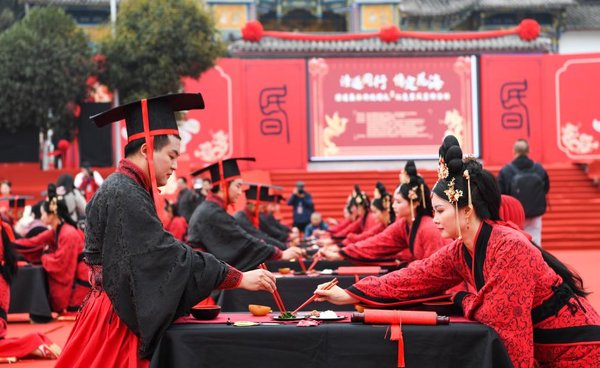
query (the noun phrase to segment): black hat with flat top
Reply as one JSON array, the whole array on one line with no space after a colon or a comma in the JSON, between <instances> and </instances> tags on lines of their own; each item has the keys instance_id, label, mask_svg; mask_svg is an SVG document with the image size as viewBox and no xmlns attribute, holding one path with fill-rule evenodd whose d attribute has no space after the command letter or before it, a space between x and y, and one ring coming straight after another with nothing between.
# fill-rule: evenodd
<instances>
[{"instance_id":1,"label":"black hat with flat top","mask_svg":"<svg viewBox=\"0 0 600 368\"><path fill-rule=\"evenodd\" d=\"M195 171L191 173L192 176L196 176L208 171L210 175L211 181L213 186L220 184L224 180L231 180L236 179L241 177L241 173L238 166L237 161L255 161L255 158L251 157L240 157L238 158L231 158L219 161L201 169Z\"/></svg>"},{"instance_id":2,"label":"black hat with flat top","mask_svg":"<svg viewBox=\"0 0 600 368\"><path fill-rule=\"evenodd\" d=\"M279 190L284 189L281 187L264 184L244 183L250 187L245 192L247 200L258 200L262 202L272 202L274 196L269 194L270 189Z\"/></svg>"},{"instance_id":3,"label":"black hat with flat top","mask_svg":"<svg viewBox=\"0 0 600 368\"><path fill-rule=\"evenodd\" d=\"M145 127L144 117L147 117L148 132L150 136L163 135L179 135L177 123L174 112L185 110L204 109L205 105L201 93L179 93L144 99L134 102L116 107L91 117L97 126L100 127L125 119L126 123L128 142L145 137Z\"/></svg>"},{"instance_id":4,"label":"black hat with flat top","mask_svg":"<svg viewBox=\"0 0 600 368\"><path fill-rule=\"evenodd\" d=\"M26 195L22 196L12 196L0 197L0 201L7 201L9 202L8 206L11 208L24 208L26 205L26 201L34 198L33 196L29 196Z\"/></svg>"}]
</instances>

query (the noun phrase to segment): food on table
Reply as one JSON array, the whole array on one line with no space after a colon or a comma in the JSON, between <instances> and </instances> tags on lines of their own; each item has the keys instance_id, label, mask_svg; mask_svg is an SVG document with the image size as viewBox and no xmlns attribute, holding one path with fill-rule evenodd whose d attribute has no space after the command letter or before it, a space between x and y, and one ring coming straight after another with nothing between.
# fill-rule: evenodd
<instances>
[{"instance_id":1,"label":"food on table","mask_svg":"<svg viewBox=\"0 0 600 368\"><path fill-rule=\"evenodd\" d=\"M282 312L279 317L281 319L292 319L296 318L296 314L294 314L291 312L289 311L285 311L287 312Z\"/></svg>"},{"instance_id":2,"label":"food on table","mask_svg":"<svg viewBox=\"0 0 600 368\"><path fill-rule=\"evenodd\" d=\"M250 304L248 308L251 314L255 316L264 316L271 312L272 311L271 307L267 306Z\"/></svg>"},{"instance_id":3,"label":"food on table","mask_svg":"<svg viewBox=\"0 0 600 368\"><path fill-rule=\"evenodd\" d=\"M324 319L333 319L338 318L337 313L331 310L326 310L328 311L321 312L319 318Z\"/></svg>"}]
</instances>

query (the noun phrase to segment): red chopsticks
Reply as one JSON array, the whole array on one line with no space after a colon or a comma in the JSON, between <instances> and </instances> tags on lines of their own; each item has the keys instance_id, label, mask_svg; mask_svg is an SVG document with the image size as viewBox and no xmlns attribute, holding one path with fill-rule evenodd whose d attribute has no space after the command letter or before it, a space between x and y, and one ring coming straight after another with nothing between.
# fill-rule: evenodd
<instances>
[{"instance_id":1,"label":"red chopsticks","mask_svg":"<svg viewBox=\"0 0 600 368\"><path fill-rule=\"evenodd\" d=\"M301 305L295 310L291 313L293 314L297 313L300 310L307 305L314 301L318 296L317 294L313 294L310 298ZM337 285L339 279L335 278L322 288L324 289L322 290L328 290Z\"/></svg>"},{"instance_id":2,"label":"red chopsticks","mask_svg":"<svg viewBox=\"0 0 600 368\"><path fill-rule=\"evenodd\" d=\"M307 273L311 272L316 265L317 263L321 258L320 253L316 253L313 257L313 261L310 265L306 271L306 273Z\"/></svg>"},{"instance_id":3,"label":"red chopsticks","mask_svg":"<svg viewBox=\"0 0 600 368\"><path fill-rule=\"evenodd\" d=\"M280 296L277 290L274 290L273 295L275 302L277 306L281 313L285 313L287 310L284 305ZM259 266L259 268L266 270L267 270L266 264L262 263Z\"/></svg>"},{"instance_id":4,"label":"red chopsticks","mask_svg":"<svg viewBox=\"0 0 600 368\"><path fill-rule=\"evenodd\" d=\"M303 272L306 273L307 271L307 269L304 263L304 258L300 257L298 261Z\"/></svg>"}]
</instances>

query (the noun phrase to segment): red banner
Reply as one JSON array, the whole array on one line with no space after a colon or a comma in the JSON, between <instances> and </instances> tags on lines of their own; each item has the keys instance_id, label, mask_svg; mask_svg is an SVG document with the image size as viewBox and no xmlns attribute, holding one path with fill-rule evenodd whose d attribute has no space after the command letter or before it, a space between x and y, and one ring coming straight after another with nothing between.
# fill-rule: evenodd
<instances>
[{"instance_id":1,"label":"red banner","mask_svg":"<svg viewBox=\"0 0 600 368\"><path fill-rule=\"evenodd\" d=\"M242 155L238 140L240 133L234 127L236 120L242 118L243 114L236 114L235 101L239 100L239 93L241 60L231 59L221 59L215 67L206 72L198 80L190 79L184 79L184 88L186 92L201 92L205 101L205 109L190 111L180 123L179 127L182 138L182 153L190 154L191 166L198 168L225 158Z\"/></svg>"},{"instance_id":2,"label":"red banner","mask_svg":"<svg viewBox=\"0 0 600 368\"><path fill-rule=\"evenodd\" d=\"M244 124L244 135L243 142L245 154L256 157L257 161L252 167L273 169L288 168L305 168L307 159L306 85L305 70L305 60L243 60L244 93L239 107L244 113L240 122Z\"/></svg>"},{"instance_id":3,"label":"red banner","mask_svg":"<svg viewBox=\"0 0 600 368\"><path fill-rule=\"evenodd\" d=\"M311 161L400 159L415 158L436 158L439 145L445 135L454 134L460 139L466 153L478 154L476 71L476 60L472 57L448 57L444 58L335 59L313 59L309 61L309 86L311 142Z\"/></svg>"},{"instance_id":4,"label":"red banner","mask_svg":"<svg viewBox=\"0 0 600 368\"><path fill-rule=\"evenodd\" d=\"M547 155L551 157L565 157L571 160L582 162L593 160L600 160L600 110L598 100L600 93L600 54L574 55L569 56L557 55L547 58L546 79L545 86L553 85L553 89L543 88L547 95L545 99L548 103L547 115L547 120L545 126L543 139ZM548 162L548 157L543 158Z\"/></svg>"},{"instance_id":5,"label":"red banner","mask_svg":"<svg viewBox=\"0 0 600 368\"><path fill-rule=\"evenodd\" d=\"M481 81L482 89L481 93L482 125L482 155L487 165L502 165L513 160L512 146L515 141L522 138L530 141L531 157L536 160L541 160L542 140L542 92L541 87L543 58L539 55L506 55L498 56L481 56Z\"/></svg>"},{"instance_id":6,"label":"red banner","mask_svg":"<svg viewBox=\"0 0 600 368\"><path fill-rule=\"evenodd\" d=\"M582 162L600 158L600 114L596 108L597 98L600 94L600 55L563 55L501 56L482 56L482 117L483 157L488 165L502 165L512 160L512 146L515 140L525 137L530 143L532 159L546 163L577 161Z\"/></svg>"}]
</instances>

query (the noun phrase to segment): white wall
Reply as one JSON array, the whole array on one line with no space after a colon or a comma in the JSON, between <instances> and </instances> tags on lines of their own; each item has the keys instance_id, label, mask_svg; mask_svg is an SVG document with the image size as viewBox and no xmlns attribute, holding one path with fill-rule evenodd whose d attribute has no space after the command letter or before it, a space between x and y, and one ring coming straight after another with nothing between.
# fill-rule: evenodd
<instances>
[{"instance_id":1,"label":"white wall","mask_svg":"<svg viewBox=\"0 0 600 368\"><path fill-rule=\"evenodd\" d=\"M589 53L600 52L600 30L594 30L592 31L568 31L562 34L559 43L559 52L562 54Z\"/></svg>"}]
</instances>

